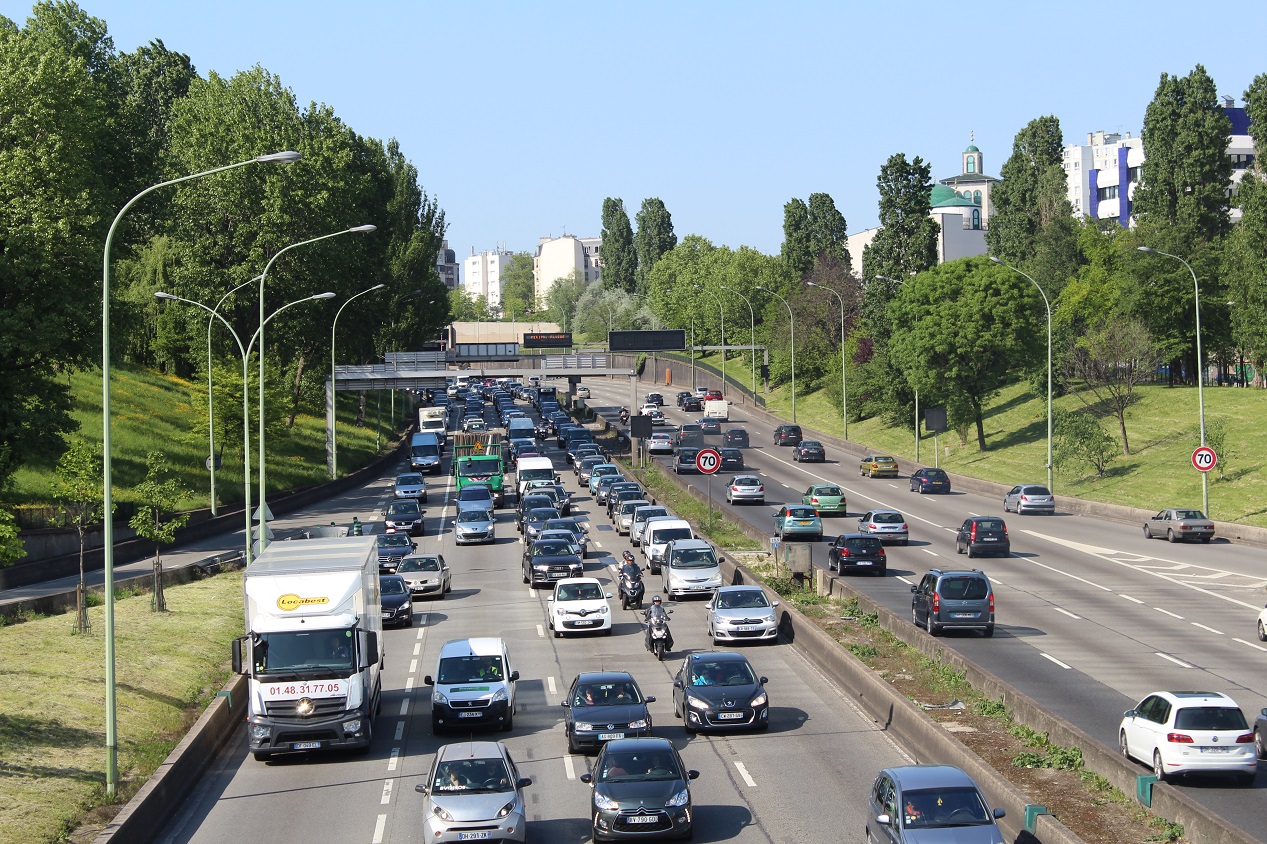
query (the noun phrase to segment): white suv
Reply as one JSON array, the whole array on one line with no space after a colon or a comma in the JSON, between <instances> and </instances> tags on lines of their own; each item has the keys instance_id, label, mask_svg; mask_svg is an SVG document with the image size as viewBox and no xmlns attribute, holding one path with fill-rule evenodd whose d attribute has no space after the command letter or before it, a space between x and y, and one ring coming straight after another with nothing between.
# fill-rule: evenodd
<instances>
[{"instance_id":1,"label":"white suv","mask_svg":"<svg viewBox=\"0 0 1267 844\"><path fill-rule=\"evenodd\" d=\"M1191 691L1168 692L1160 691L1148 695L1134 708L1124 714L1119 730L1119 744L1122 755L1149 764L1160 781L1176 775L1198 773L1233 773L1246 786L1254 780L1258 762L1253 733L1239 707L1229 696L1215 692Z\"/></svg>"},{"instance_id":2,"label":"white suv","mask_svg":"<svg viewBox=\"0 0 1267 844\"><path fill-rule=\"evenodd\" d=\"M566 578L556 582L554 594L548 598L548 625L556 638L561 638L565 632L602 631L603 635L610 635L612 620L608 599L612 597L611 593L605 593L597 578Z\"/></svg>"}]
</instances>

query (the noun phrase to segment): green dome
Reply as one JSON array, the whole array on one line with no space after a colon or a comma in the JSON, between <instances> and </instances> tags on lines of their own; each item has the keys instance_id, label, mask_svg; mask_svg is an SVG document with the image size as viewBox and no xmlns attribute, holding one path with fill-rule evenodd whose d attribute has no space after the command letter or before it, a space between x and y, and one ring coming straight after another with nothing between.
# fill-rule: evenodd
<instances>
[{"instance_id":1,"label":"green dome","mask_svg":"<svg viewBox=\"0 0 1267 844\"><path fill-rule=\"evenodd\" d=\"M965 150L965 152L970 153L979 153L980 151L974 144L970 144Z\"/></svg>"},{"instance_id":2,"label":"green dome","mask_svg":"<svg viewBox=\"0 0 1267 844\"><path fill-rule=\"evenodd\" d=\"M930 196L930 207L934 208L941 207L955 207L976 205L971 199L958 194L953 188L947 185L938 184L933 186Z\"/></svg>"}]
</instances>

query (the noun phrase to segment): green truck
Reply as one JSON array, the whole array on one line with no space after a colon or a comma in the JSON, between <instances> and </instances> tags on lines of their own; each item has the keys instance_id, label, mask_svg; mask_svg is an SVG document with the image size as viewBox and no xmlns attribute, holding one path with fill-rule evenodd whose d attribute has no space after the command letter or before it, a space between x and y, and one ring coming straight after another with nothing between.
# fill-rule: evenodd
<instances>
[{"instance_id":1,"label":"green truck","mask_svg":"<svg viewBox=\"0 0 1267 844\"><path fill-rule=\"evenodd\" d=\"M458 457L454 460L454 471L458 492L472 484L487 484L493 493L495 506L502 506L504 502L504 483L505 467L499 447L494 447L492 454L472 453Z\"/></svg>"}]
</instances>

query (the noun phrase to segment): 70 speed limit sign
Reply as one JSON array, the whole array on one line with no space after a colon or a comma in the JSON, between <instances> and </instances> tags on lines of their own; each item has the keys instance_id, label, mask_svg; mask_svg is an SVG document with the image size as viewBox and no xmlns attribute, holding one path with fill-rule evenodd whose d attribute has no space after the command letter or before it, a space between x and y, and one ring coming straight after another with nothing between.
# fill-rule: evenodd
<instances>
[{"instance_id":1,"label":"70 speed limit sign","mask_svg":"<svg viewBox=\"0 0 1267 844\"><path fill-rule=\"evenodd\" d=\"M1208 472L1217 466L1217 454L1213 449L1207 446L1201 446L1194 450L1191 459L1192 465L1199 471L1204 472Z\"/></svg>"},{"instance_id":2,"label":"70 speed limit sign","mask_svg":"<svg viewBox=\"0 0 1267 844\"><path fill-rule=\"evenodd\" d=\"M719 469L721 465L721 456L717 450L710 448L704 448L699 451L696 457L695 463L697 468L702 474L709 475L715 474Z\"/></svg>"}]
</instances>

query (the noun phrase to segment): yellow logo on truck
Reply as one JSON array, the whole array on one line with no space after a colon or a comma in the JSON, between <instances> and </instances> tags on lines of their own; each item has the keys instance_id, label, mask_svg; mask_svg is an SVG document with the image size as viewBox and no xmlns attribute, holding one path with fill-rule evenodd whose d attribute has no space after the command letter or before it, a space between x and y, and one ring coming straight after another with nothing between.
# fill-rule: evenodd
<instances>
[{"instance_id":1,"label":"yellow logo on truck","mask_svg":"<svg viewBox=\"0 0 1267 844\"><path fill-rule=\"evenodd\" d=\"M292 593L280 596L276 602L279 609L283 611L291 611L307 605L321 605L328 604L328 598L323 596L319 597L302 597Z\"/></svg>"}]
</instances>

